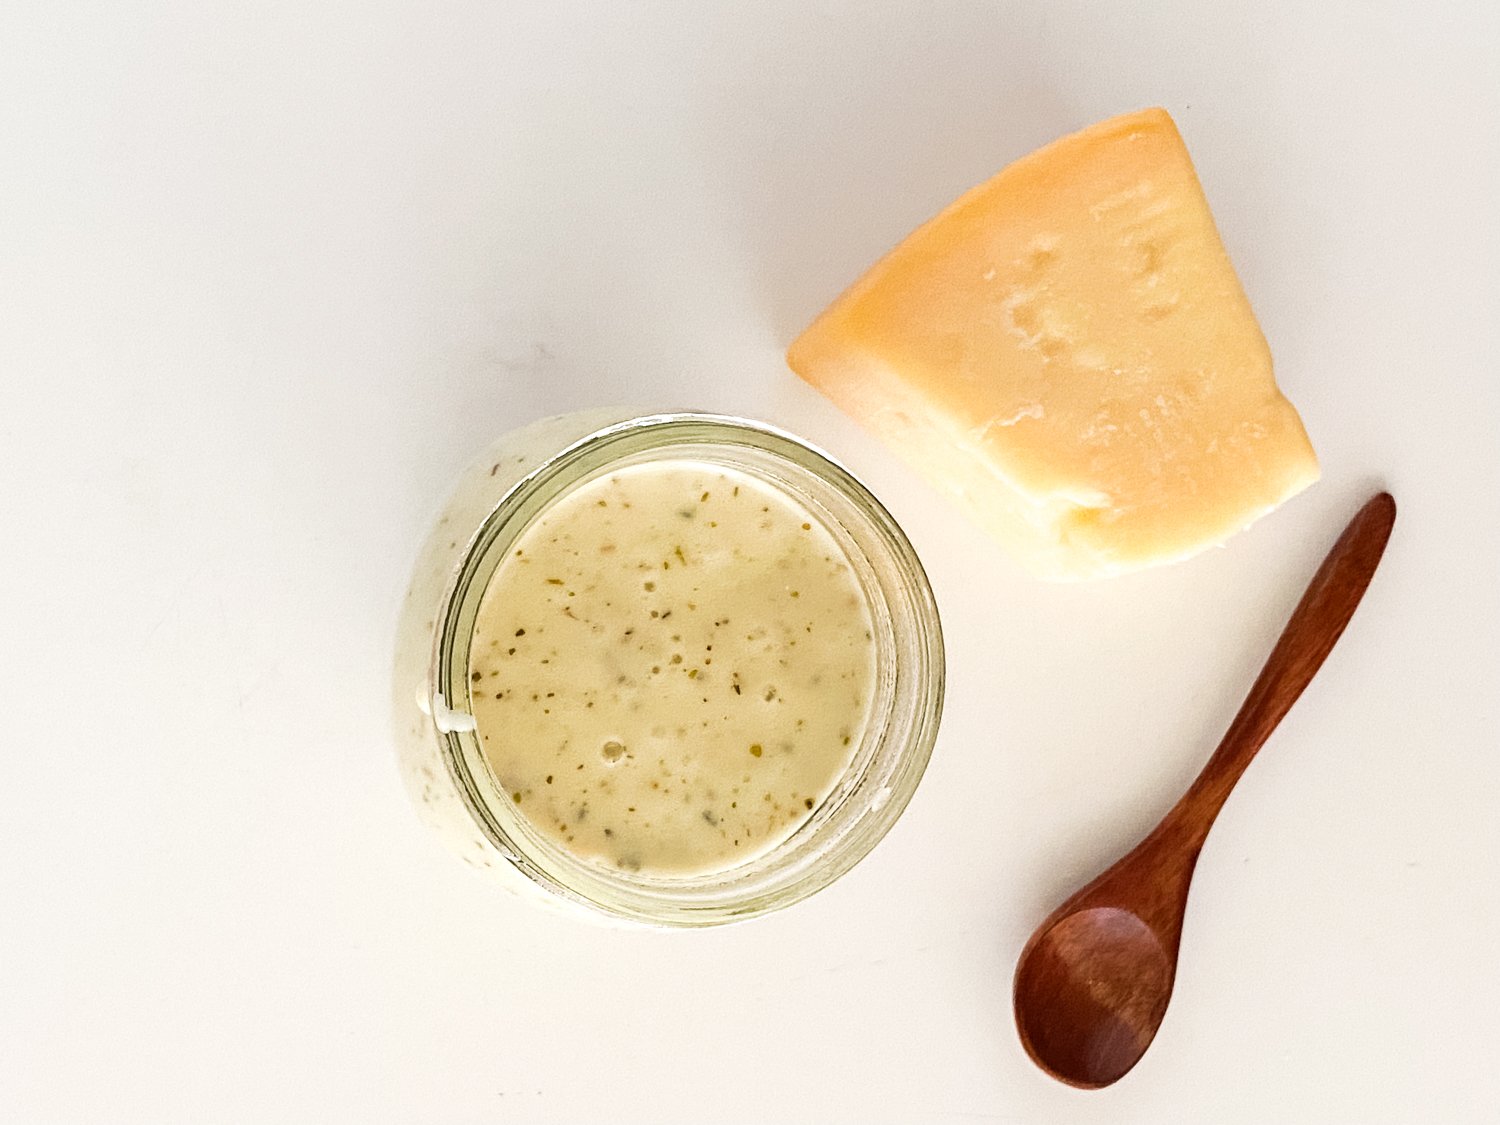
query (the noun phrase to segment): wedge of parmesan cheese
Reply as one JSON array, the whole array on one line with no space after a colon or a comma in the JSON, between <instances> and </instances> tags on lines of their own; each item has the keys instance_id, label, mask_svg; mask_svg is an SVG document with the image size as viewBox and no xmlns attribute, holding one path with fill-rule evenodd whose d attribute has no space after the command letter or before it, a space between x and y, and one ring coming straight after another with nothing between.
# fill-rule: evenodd
<instances>
[{"instance_id":1,"label":"wedge of parmesan cheese","mask_svg":"<svg viewBox=\"0 0 1500 1125\"><path fill-rule=\"evenodd\" d=\"M1277 389L1267 345L1226 254L1182 139L1166 111L1154 109L1108 120L1036 151L966 194L907 238L830 306L792 345L787 362L958 502L1036 574L1053 579L1090 579L1181 559L1219 543L1318 479L1317 460L1296 410Z\"/></svg>"}]
</instances>

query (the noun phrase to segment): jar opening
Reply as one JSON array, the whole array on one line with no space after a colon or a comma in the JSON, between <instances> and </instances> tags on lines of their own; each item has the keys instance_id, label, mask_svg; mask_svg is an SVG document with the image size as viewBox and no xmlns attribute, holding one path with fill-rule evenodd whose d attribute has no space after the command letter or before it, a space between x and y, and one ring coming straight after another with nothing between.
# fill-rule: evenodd
<instances>
[{"instance_id":1,"label":"jar opening","mask_svg":"<svg viewBox=\"0 0 1500 1125\"><path fill-rule=\"evenodd\" d=\"M862 736L835 788L787 838L750 860L690 875L654 874L607 868L580 858L538 831L497 780L470 720L440 731L443 758L468 811L491 844L525 876L563 898L621 918L667 925L704 925L752 916L806 897L854 865L886 833L909 799L929 757L942 700L942 643L936 608L919 561L889 514L846 470L788 434L755 423L709 415L656 415L606 427L561 451L523 478L489 513L464 554L438 618L432 691L460 714L469 710L471 643L481 600L501 560L526 531L562 498L600 476L632 466L675 461L723 466L754 477L816 515L848 557L863 592L875 647L875 675Z\"/></svg>"}]
</instances>

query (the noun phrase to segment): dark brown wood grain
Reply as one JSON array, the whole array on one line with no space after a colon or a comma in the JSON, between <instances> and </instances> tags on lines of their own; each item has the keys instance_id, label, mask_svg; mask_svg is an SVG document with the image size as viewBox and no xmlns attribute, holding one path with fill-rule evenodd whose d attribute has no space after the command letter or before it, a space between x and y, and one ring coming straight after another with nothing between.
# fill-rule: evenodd
<instances>
[{"instance_id":1,"label":"dark brown wood grain","mask_svg":"<svg viewBox=\"0 0 1500 1125\"><path fill-rule=\"evenodd\" d=\"M1375 571L1392 530L1396 509L1390 493L1379 493L1360 509L1326 556L1215 753L1182 798L1134 850L1070 898L1039 925L1020 956L1014 983L1015 1016L1023 1047L1040 1067L1063 1082L1085 1088L1108 1086L1132 1069L1152 1041L1170 1001L1191 878L1205 839L1235 783L1324 662L1353 615Z\"/></svg>"}]
</instances>

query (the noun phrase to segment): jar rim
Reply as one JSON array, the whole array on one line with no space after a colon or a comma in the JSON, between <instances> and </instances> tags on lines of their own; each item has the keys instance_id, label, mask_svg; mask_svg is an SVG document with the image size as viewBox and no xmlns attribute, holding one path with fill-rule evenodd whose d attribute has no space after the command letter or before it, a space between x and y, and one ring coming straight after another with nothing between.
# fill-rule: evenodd
<instances>
[{"instance_id":1,"label":"jar rim","mask_svg":"<svg viewBox=\"0 0 1500 1125\"><path fill-rule=\"evenodd\" d=\"M592 864L531 829L492 776L472 721L439 724L440 754L468 813L488 841L520 873L563 899L623 921L674 927L713 925L752 917L795 903L833 882L866 856L904 812L928 763L940 719L944 692L944 653L940 618L927 576L909 540L885 507L855 475L822 450L776 426L736 416L697 412L644 414L601 426L546 458L496 499L463 551L439 605L430 684L436 705L467 706L470 650L477 606L501 557L535 517L584 480L628 459L644 460L672 450L715 450L729 465L749 457L770 482L806 505L805 489L821 490L839 509L844 532L876 577L892 625L884 671L876 670L891 692L889 713L868 753L857 754L840 781L841 800L817 811L791 835L746 863L693 876L659 877L617 872Z\"/></svg>"}]
</instances>

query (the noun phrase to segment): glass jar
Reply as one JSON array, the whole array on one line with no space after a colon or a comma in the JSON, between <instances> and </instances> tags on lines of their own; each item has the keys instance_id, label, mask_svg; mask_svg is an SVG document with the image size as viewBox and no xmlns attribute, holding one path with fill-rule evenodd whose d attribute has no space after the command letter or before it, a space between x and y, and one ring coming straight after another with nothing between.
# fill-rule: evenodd
<instances>
[{"instance_id":1,"label":"glass jar","mask_svg":"<svg viewBox=\"0 0 1500 1125\"><path fill-rule=\"evenodd\" d=\"M927 578L908 540L883 506L845 469L794 436L751 420L692 413L646 415L603 411L549 418L502 437L465 473L420 556L399 624L395 679L398 746L403 776L422 815L470 865L496 872L515 890L539 892L552 903L587 908L596 917L663 926L703 926L748 918L791 904L834 881L868 853L903 812L926 766L938 727L944 691L944 657L939 617ZM470 645L479 603L493 572L523 531L565 493L587 480L628 465L675 459L718 465L750 474L819 516L844 547L867 601L875 648L875 692L863 737L833 791L789 837L754 859L719 871L670 877L603 868L571 854L536 831L497 782L483 754L468 703Z\"/></svg>"}]
</instances>

